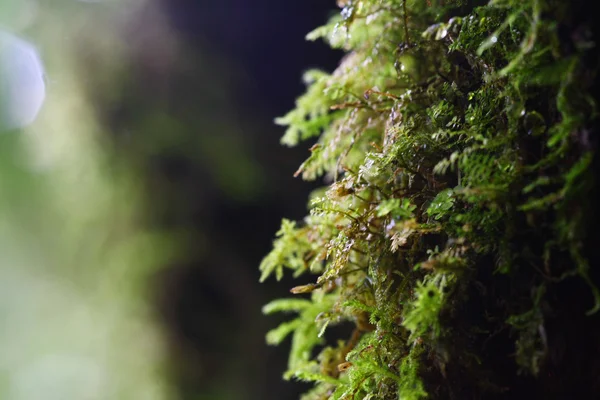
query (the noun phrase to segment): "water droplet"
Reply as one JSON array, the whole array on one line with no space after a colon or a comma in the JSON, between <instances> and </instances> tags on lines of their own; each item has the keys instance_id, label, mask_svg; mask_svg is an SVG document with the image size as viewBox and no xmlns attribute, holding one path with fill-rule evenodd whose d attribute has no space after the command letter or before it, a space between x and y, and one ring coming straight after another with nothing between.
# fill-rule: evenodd
<instances>
[{"instance_id":1,"label":"water droplet","mask_svg":"<svg viewBox=\"0 0 600 400\"><path fill-rule=\"evenodd\" d=\"M352 6L348 7L343 7L345 8L341 11L341 15L343 19L343 20L347 20L351 18L353 16L354 12L354 7L350 7Z\"/></svg>"},{"instance_id":2,"label":"water droplet","mask_svg":"<svg viewBox=\"0 0 600 400\"><path fill-rule=\"evenodd\" d=\"M492 36L490 40L491 40L492 43L497 43L498 40L496 36Z\"/></svg>"},{"instance_id":3,"label":"water droplet","mask_svg":"<svg viewBox=\"0 0 600 400\"><path fill-rule=\"evenodd\" d=\"M535 111L533 111L525 114L523 121L523 126L525 130L528 135L538 136L542 134L546 131L546 124L544 119L542 115Z\"/></svg>"}]
</instances>

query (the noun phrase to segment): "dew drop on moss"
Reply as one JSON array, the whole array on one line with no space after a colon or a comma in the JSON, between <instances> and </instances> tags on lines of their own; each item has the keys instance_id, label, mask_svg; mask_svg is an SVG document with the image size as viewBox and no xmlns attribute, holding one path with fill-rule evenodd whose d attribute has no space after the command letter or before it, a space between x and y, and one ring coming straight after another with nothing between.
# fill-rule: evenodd
<instances>
[{"instance_id":1,"label":"dew drop on moss","mask_svg":"<svg viewBox=\"0 0 600 400\"><path fill-rule=\"evenodd\" d=\"M546 131L546 124L544 119L542 115L534 110L530 112L526 113L523 119L523 125L525 132L529 135L538 136L542 134Z\"/></svg>"}]
</instances>

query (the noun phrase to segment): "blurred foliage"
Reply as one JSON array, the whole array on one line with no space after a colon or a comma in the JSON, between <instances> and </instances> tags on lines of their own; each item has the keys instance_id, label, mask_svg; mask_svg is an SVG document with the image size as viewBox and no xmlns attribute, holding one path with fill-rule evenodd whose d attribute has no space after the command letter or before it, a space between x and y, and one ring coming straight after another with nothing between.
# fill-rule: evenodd
<instances>
[{"instance_id":1,"label":"blurred foliage","mask_svg":"<svg viewBox=\"0 0 600 400\"><path fill-rule=\"evenodd\" d=\"M308 88L291 112L275 121L288 128L281 143L292 146L315 137L310 156L295 173L310 181L323 176L328 185L311 196L310 213L300 224L284 219L273 248L260 265L261 281L273 275L280 280L287 268L296 276L317 275L316 281L290 289L293 294L311 293L309 300L278 299L264 307L264 312L297 312L298 317L269 332L267 342L279 345L289 334L293 338L286 377L316 383L302 399L442 399L530 397L568 398L580 394L600 396L597 338L600 302L597 273L591 270L596 234L595 183L597 108L593 93L599 65L592 21L579 11L586 5L548 0L514 1L510 0L474 1L349 0L337 2L343 10L326 25L308 34L308 40L322 39L347 53L334 73L312 70L304 75Z\"/></svg>"},{"instance_id":2,"label":"blurred foliage","mask_svg":"<svg viewBox=\"0 0 600 400\"><path fill-rule=\"evenodd\" d=\"M252 157L252 146L235 112L235 79L228 79L228 67L211 54L199 54L184 46L173 32L158 2L136 1L81 2L72 0L46 1L3 1L0 5L1 25L36 46L45 65L46 100L35 123L0 134L0 311L2 318L0 372L0 397L8 399L94 399L239 398L241 390L254 397L257 390L249 384L264 370L243 373L259 333L247 332L247 345L232 321L254 303L257 315L259 302L251 294L236 256L218 258L222 270L238 271L226 277L209 273L202 304L185 305L202 313L213 313L215 298L236 298L219 285L235 282L246 303L231 316L210 322L198 315L177 318L198 318L207 343L199 347L177 329L181 321L160 314L172 326L159 326L158 312L173 313L173 300L169 298L166 310L157 310L156 299L171 287L164 271L194 259L208 260L218 240L207 236L199 226L215 209L215 202L224 198L241 203L255 200L262 190L261 168ZM227 341L227 348L214 337Z\"/></svg>"},{"instance_id":3,"label":"blurred foliage","mask_svg":"<svg viewBox=\"0 0 600 400\"><path fill-rule=\"evenodd\" d=\"M163 346L152 320L144 283L170 252L168 243L159 234L143 228L136 208L140 201L140 192L132 175L122 166L108 163L100 144L100 131L76 84L61 84L61 96L48 95L42 116L31 126L21 131L0 135L0 253L0 303L2 312L0 397L8 399L125 398L165 399L170 391L165 379Z\"/></svg>"}]
</instances>

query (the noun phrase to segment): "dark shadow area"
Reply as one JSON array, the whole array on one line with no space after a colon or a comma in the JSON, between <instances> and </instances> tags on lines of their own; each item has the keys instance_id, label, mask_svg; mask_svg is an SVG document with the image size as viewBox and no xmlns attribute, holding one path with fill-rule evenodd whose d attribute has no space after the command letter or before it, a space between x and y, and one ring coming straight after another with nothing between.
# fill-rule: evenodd
<instances>
[{"instance_id":1,"label":"dark shadow area","mask_svg":"<svg viewBox=\"0 0 600 400\"><path fill-rule=\"evenodd\" d=\"M322 43L305 42L306 33L325 22L336 5L320 1L299 3L231 0L215 2L176 0L161 3L161 10L150 4L127 29L137 40L129 45L133 55L120 98L107 105L99 98L97 106L114 135L115 150L120 157L129 157L141 172L149 202L150 224L174 235L181 235L183 250L178 258L156 275L152 289L169 343L173 368L172 378L182 399L270 399L295 398L302 390L302 385L284 382L281 377L287 362L288 346L268 348L263 337L279 321L262 316L261 307L272 298L286 296L292 282L258 282L260 261L269 251L282 217L301 219L306 213L307 194L315 185L293 178L293 173L308 154L309 142L288 150L279 144L284 129L273 124L274 118L288 112L304 89L300 76L306 69L316 67L332 71L341 57ZM165 14L180 41L180 51L170 63L159 57L169 45L151 34L142 35L156 12Z\"/></svg>"}]
</instances>

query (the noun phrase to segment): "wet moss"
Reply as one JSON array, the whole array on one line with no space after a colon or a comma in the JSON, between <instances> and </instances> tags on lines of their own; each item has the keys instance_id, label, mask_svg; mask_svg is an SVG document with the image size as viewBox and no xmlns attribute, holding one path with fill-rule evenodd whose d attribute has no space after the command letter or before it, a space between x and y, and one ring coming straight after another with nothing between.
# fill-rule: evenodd
<instances>
[{"instance_id":1,"label":"wet moss","mask_svg":"<svg viewBox=\"0 0 600 400\"><path fill-rule=\"evenodd\" d=\"M304 399L420 399L511 398L529 396L564 398L581 393L600 393L594 378L600 371L600 349L597 343L600 297L597 272L590 268L597 259L591 238L596 236L594 201L598 199L595 179L597 116L595 90L598 61L593 22L577 9L585 4L542 0L474 2L469 1L343 0L341 14L308 35L309 40L321 38L348 53L334 72L313 71L307 74L308 91L298 100L296 109L276 121L288 128L283 140L288 146L315 139L310 156L296 173L310 180L322 178L326 186L312 196L307 217L297 224L284 220L273 250L261 264L262 280L274 273L279 278L287 268L296 275L315 275L315 283L291 289L293 293L311 296L299 307L296 299L275 300L300 316L268 334L278 342L292 334L292 352L286 377L315 382L315 388ZM354 333L334 343L322 339L326 328L347 321L355 323ZM336 360L342 368L334 368L323 360ZM580 335L590 339L585 343L575 338Z\"/></svg>"}]
</instances>

